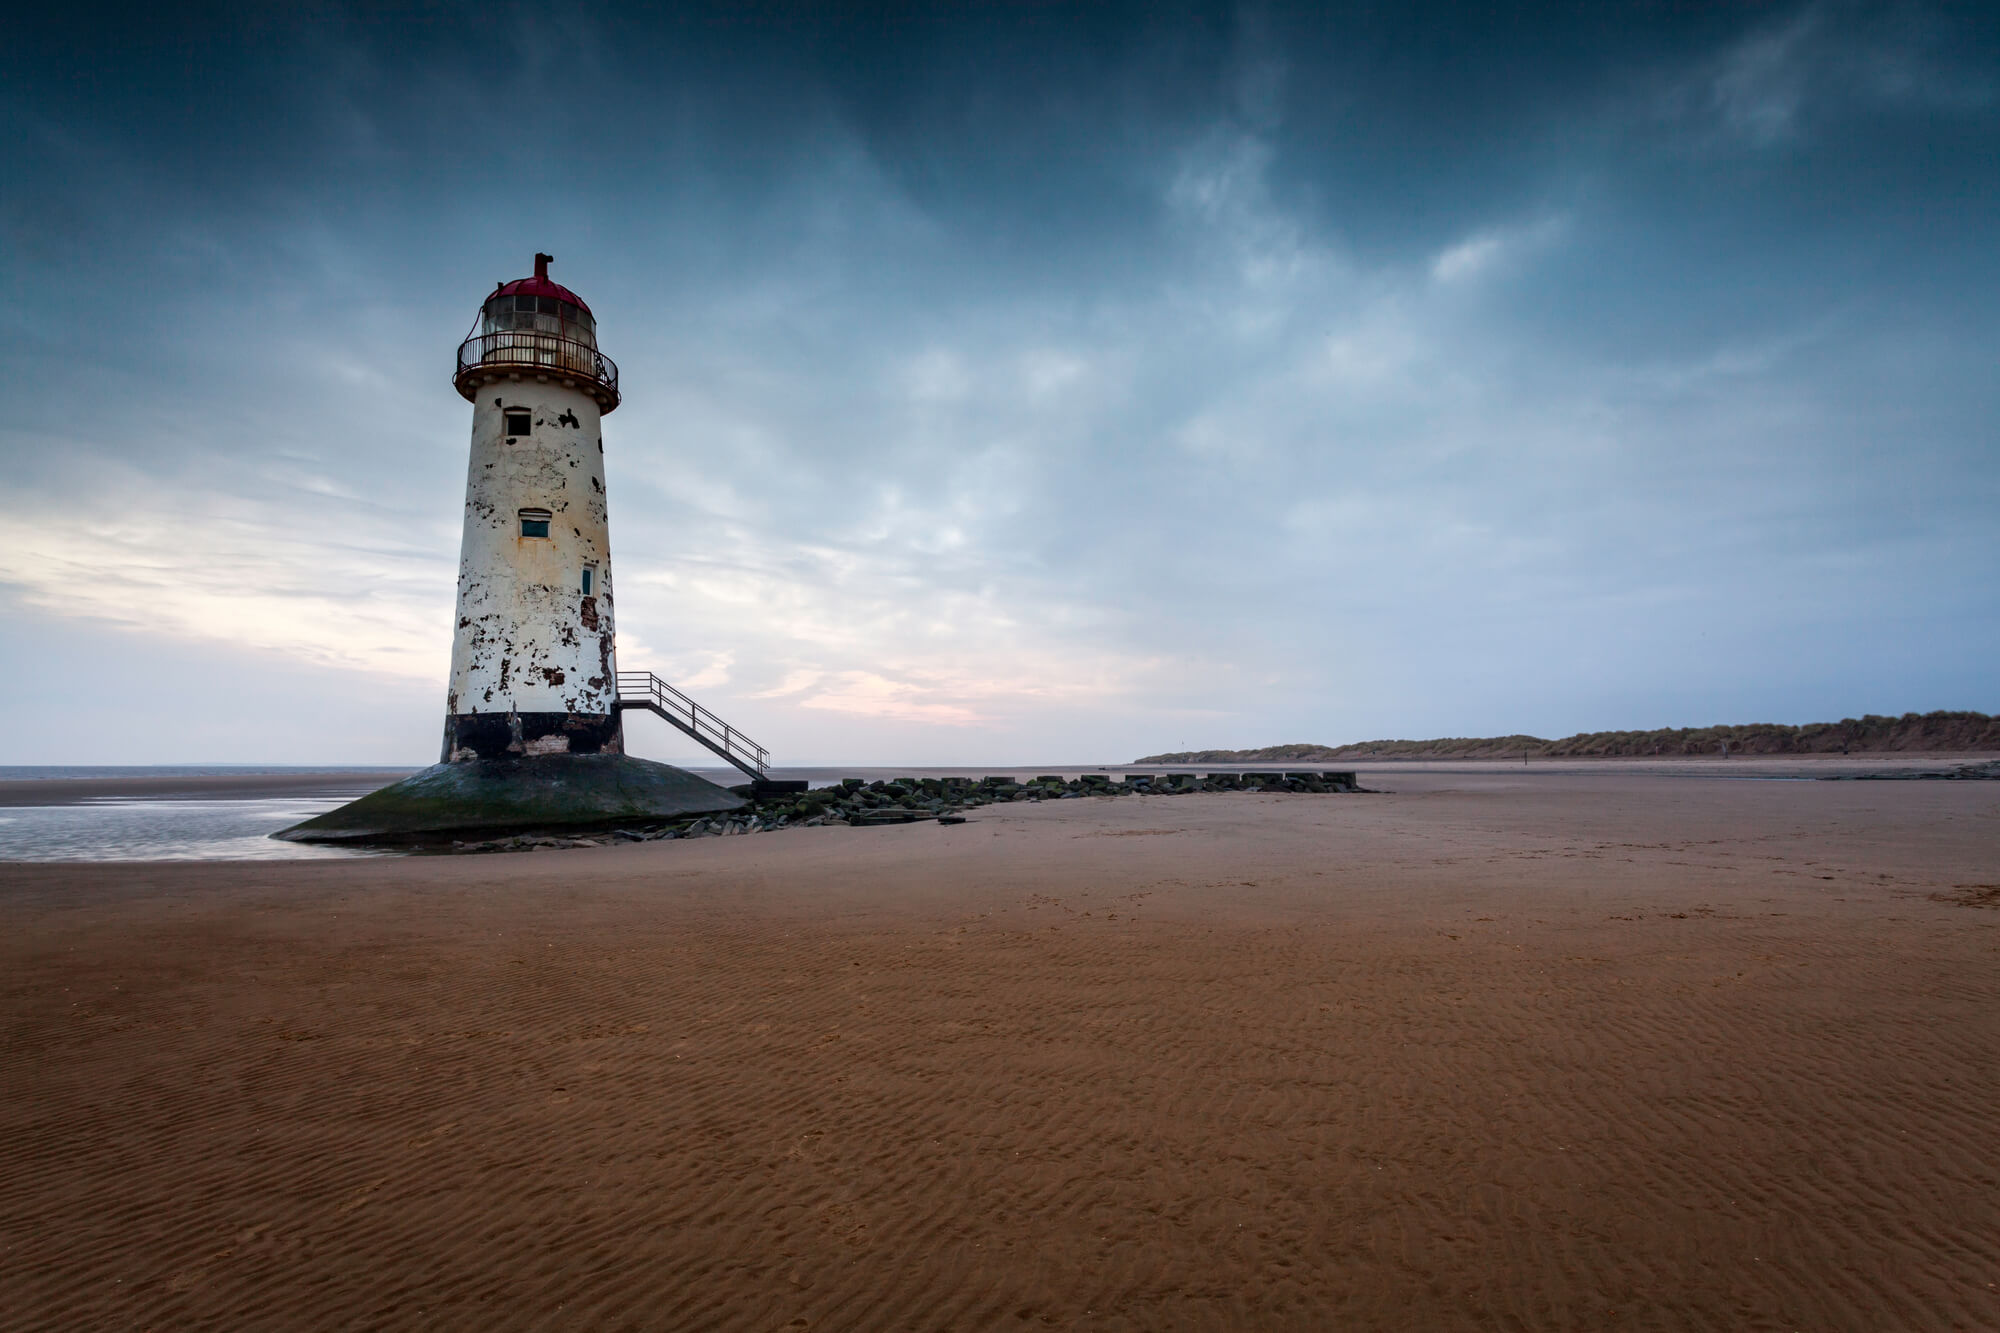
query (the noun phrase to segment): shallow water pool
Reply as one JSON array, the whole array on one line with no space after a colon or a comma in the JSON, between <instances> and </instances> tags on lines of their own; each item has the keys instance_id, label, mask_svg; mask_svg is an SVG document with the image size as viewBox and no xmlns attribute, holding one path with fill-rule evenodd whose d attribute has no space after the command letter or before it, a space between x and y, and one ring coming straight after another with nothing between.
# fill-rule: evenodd
<instances>
[{"instance_id":1,"label":"shallow water pool","mask_svg":"<svg viewBox=\"0 0 2000 1333\"><path fill-rule=\"evenodd\" d=\"M380 852L277 841L268 835L343 804L343 800L290 797L254 799L132 799L104 798L63 805L0 807L0 861L285 860L344 858L385 854Z\"/></svg>"}]
</instances>

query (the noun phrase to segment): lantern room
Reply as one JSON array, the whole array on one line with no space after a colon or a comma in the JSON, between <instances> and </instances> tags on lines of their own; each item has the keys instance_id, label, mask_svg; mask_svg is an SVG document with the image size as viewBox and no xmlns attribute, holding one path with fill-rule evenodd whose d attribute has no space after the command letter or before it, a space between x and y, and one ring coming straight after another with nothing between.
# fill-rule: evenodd
<instances>
[{"instance_id":1,"label":"lantern room","mask_svg":"<svg viewBox=\"0 0 2000 1333\"><path fill-rule=\"evenodd\" d=\"M454 385L468 401L475 400L481 385L525 378L569 384L593 396L603 414L614 410L619 401L616 365L597 350L594 315L580 297L547 276L552 255L536 254L534 276L501 283L483 304L475 325L460 347Z\"/></svg>"}]
</instances>

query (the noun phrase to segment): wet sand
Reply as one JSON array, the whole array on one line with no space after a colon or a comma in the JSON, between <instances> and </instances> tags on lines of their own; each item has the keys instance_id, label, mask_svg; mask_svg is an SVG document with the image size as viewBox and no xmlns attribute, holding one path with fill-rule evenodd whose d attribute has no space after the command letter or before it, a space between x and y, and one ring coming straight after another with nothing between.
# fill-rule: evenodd
<instances>
[{"instance_id":1,"label":"wet sand","mask_svg":"<svg viewBox=\"0 0 2000 1333\"><path fill-rule=\"evenodd\" d=\"M0 866L0 1005L6 1049L0 1128L0 1328L131 1327L1925 1329L2000 1327L2000 784L1740 782L1487 771L1365 773L1395 795L1134 797L987 808L966 825L833 829L541 854L288 864Z\"/></svg>"}]
</instances>

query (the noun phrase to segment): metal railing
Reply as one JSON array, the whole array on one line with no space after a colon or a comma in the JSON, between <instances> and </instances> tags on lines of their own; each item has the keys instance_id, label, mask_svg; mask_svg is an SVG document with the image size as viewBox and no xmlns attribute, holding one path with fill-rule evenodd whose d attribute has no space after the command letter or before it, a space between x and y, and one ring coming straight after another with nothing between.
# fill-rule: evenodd
<instances>
[{"instance_id":1,"label":"metal railing","mask_svg":"<svg viewBox=\"0 0 2000 1333\"><path fill-rule=\"evenodd\" d=\"M461 345L458 352L457 374L461 376L480 367L499 367L511 370L558 371L585 378L607 389L615 400L618 394L618 371L614 362L590 345L553 334L525 331L503 331L470 336Z\"/></svg>"},{"instance_id":2,"label":"metal railing","mask_svg":"<svg viewBox=\"0 0 2000 1333\"><path fill-rule=\"evenodd\" d=\"M769 766L768 751L649 671L618 671L616 708L648 708L756 781L764 779Z\"/></svg>"}]
</instances>

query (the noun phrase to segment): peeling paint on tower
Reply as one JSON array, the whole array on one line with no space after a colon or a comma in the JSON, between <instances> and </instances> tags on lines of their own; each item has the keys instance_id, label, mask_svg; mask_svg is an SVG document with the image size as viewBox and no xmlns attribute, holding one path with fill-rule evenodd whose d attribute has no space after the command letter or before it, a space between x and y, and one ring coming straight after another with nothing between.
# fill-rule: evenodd
<instances>
[{"instance_id":1,"label":"peeling paint on tower","mask_svg":"<svg viewBox=\"0 0 2000 1333\"><path fill-rule=\"evenodd\" d=\"M616 369L596 352L594 320L579 298L546 278L546 263L538 259L537 276L501 286L482 308L480 328L462 350L457 383L473 406L458 597L444 752L446 762L524 754L623 752L616 698L610 552L601 437L601 415L617 406Z\"/></svg>"}]
</instances>

